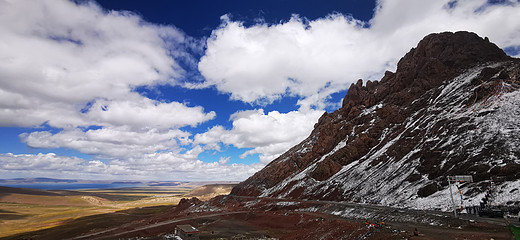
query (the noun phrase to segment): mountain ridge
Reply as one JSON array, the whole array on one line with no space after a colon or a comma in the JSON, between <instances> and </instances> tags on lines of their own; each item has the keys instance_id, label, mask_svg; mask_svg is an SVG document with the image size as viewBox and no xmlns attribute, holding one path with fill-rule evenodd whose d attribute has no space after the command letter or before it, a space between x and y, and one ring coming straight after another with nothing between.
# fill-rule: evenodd
<instances>
[{"instance_id":1,"label":"mountain ridge","mask_svg":"<svg viewBox=\"0 0 520 240\"><path fill-rule=\"evenodd\" d=\"M488 39L469 32L447 32L427 35L399 61L396 73L386 72L381 81L358 81L350 87L341 108L332 113L324 113L309 137L280 156L250 178L233 188L232 194L239 195L331 200L344 200L394 205L409 204L412 198L416 204L447 193L447 175L472 174L477 183L465 186L464 192L472 197L472 205L484 193L491 176L504 178L503 182L513 182L512 187L518 190L520 175L520 152L514 148L520 140L515 133L520 133L518 119L519 82L519 60L510 57ZM499 129L505 134L486 137L494 129L489 124L501 125L496 121L502 121L509 128ZM490 163L490 158L498 159L504 163ZM510 108L509 114L502 112L506 108Z\"/></svg>"}]
</instances>

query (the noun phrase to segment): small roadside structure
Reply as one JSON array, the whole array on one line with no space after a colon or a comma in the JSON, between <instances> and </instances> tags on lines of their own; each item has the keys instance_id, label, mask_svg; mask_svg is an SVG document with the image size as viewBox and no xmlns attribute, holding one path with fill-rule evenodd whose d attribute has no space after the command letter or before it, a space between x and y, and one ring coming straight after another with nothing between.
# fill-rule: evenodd
<instances>
[{"instance_id":1,"label":"small roadside structure","mask_svg":"<svg viewBox=\"0 0 520 240\"><path fill-rule=\"evenodd\" d=\"M199 240L199 230L196 228L190 225L177 225L175 228L175 235L178 236L184 240Z\"/></svg>"}]
</instances>

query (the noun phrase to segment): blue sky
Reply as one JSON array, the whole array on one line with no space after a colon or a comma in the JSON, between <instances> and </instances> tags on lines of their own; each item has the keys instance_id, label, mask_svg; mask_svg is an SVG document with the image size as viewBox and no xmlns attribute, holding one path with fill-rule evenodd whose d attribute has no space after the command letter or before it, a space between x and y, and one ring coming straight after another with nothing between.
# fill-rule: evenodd
<instances>
[{"instance_id":1,"label":"blue sky","mask_svg":"<svg viewBox=\"0 0 520 240\"><path fill-rule=\"evenodd\" d=\"M518 55L520 47L520 5L518 1L443 0L317 1L312 0L250 1L123 1L109 0L87 1L51 0L34 1L24 0L14 1L0 0L0 152L0 178L27 177L146 180L243 180L307 137L319 117L338 108L350 85L359 79L378 80L386 70L395 71L397 61L424 36L433 32L468 30L489 38L512 55Z\"/></svg>"}]
</instances>

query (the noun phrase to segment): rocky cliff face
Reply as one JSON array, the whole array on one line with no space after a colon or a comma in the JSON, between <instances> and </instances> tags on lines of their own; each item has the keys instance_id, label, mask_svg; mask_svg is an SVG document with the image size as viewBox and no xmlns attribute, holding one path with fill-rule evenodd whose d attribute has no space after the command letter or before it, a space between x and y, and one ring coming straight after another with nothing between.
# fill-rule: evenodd
<instances>
[{"instance_id":1,"label":"rocky cliff face","mask_svg":"<svg viewBox=\"0 0 520 240\"><path fill-rule=\"evenodd\" d=\"M448 188L447 175L473 175L475 183L460 185L461 189L468 201L464 204L477 204L490 184L489 178L493 176L497 186L495 202L510 203L520 200L520 61L509 57L495 45L473 33L458 32L433 34L426 37L400 60L395 73L389 72L379 81L359 81L351 86L341 108L332 113L324 113L308 138L282 155L256 174L234 188L231 194L306 199L341 200L409 206L422 208L447 206Z\"/></svg>"}]
</instances>

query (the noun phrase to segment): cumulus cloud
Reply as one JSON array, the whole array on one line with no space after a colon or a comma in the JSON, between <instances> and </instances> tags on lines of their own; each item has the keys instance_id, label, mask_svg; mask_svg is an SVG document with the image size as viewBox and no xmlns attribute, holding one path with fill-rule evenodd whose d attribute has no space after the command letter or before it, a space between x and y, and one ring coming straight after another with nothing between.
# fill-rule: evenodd
<instances>
[{"instance_id":1,"label":"cumulus cloud","mask_svg":"<svg viewBox=\"0 0 520 240\"><path fill-rule=\"evenodd\" d=\"M187 73L179 64L195 66L196 60L188 53L201 50L201 42L188 36L172 26L158 26L146 22L131 12L103 10L92 1L77 2L64 0L50 0L34 1L26 0L14 1L0 0L0 82L0 126L38 127L42 124L59 131L38 131L21 135L22 141L35 148L68 148L84 153L111 159L124 158L157 152L180 149L180 145L188 144L190 133L178 129L187 126L195 127L199 124L215 118L215 112L207 112L200 106L189 106L185 103L156 101L142 96L134 91L139 86L151 87L164 84L178 85ZM38 161L44 157L32 158Z\"/></svg>"},{"instance_id":2,"label":"cumulus cloud","mask_svg":"<svg viewBox=\"0 0 520 240\"><path fill-rule=\"evenodd\" d=\"M85 115L85 118L90 120L98 125L107 126L130 126L137 129L152 128L163 129L176 128L186 126L190 126L194 127L198 124L212 119L216 116L215 112L205 113L203 107L189 107L184 104L176 102L167 103L155 101L135 94L123 100L114 101L100 100L94 102Z\"/></svg>"},{"instance_id":3,"label":"cumulus cloud","mask_svg":"<svg viewBox=\"0 0 520 240\"><path fill-rule=\"evenodd\" d=\"M1 169L9 171L17 171L27 169L38 169L48 171L68 171L76 169L76 165L77 165L83 162L81 159L73 157L64 157L58 156L54 153L31 155L33 154L25 154L15 155L11 153L5 154L0 154L0 163Z\"/></svg>"},{"instance_id":4,"label":"cumulus cloud","mask_svg":"<svg viewBox=\"0 0 520 240\"><path fill-rule=\"evenodd\" d=\"M168 179L188 181L210 181L215 179L232 181L243 180L257 171L263 166L259 164L248 165L242 164L223 164L218 162L208 163L203 162L178 153L170 152L165 152L161 153L155 153L146 155L142 158L133 158L122 160L103 161L97 160L85 160L80 158L72 157L59 156L53 153L43 154L0 154L0 174L15 177L30 175L29 176L55 177L58 170L61 178L88 179L113 179L136 180L163 180Z\"/></svg>"},{"instance_id":5,"label":"cumulus cloud","mask_svg":"<svg viewBox=\"0 0 520 240\"><path fill-rule=\"evenodd\" d=\"M220 28L214 32L209 40L206 53L199 63L199 70L207 80L206 84L216 86L220 91L231 94L231 98L251 103L265 102L269 103L286 95L307 97L324 92L330 94L340 89L345 89L345 85L351 80L352 75L345 74L350 72L359 75L373 69L366 64L369 59L356 59L352 56L362 54L365 49L359 47L356 43L362 41L363 32L362 23L342 15L333 15L327 18L307 23L298 16L293 16L289 22L270 26L265 24L246 27L240 22L234 22L225 17Z\"/></svg>"},{"instance_id":6,"label":"cumulus cloud","mask_svg":"<svg viewBox=\"0 0 520 240\"><path fill-rule=\"evenodd\" d=\"M287 113L281 113L274 111L265 114L263 109L240 111L232 115L230 119L233 123L232 129L228 130L221 126L216 126L201 134L197 134L194 138L193 144L202 144L213 147L218 150L218 143L223 143L229 145L233 145L239 148L253 148L245 153L240 157L245 157L252 154L259 154L261 162L266 164L273 160L291 147L305 139L313 128L318 119L323 113L323 111L312 111L306 112L298 111L294 111Z\"/></svg>"},{"instance_id":7,"label":"cumulus cloud","mask_svg":"<svg viewBox=\"0 0 520 240\"><path fill-rule=\"evenodd\" d=\"M27 0L13 1L1 0L0 5L0 32L3 36L0 40L0 106L0 126L36 126L46 123L53 127L62 128L95 125L124 125L170 127L196 124L212 118L214 113L204 113L202 108L191 108L179 103L157 103L136 94L132 91L139 86L152 86L160 84L176 85L186 72L177 63L194 61L187 52L200 47L198 43L171 26L157 26L145 22L135 14L128 12L106 11L97 6L92 0L81 4L63 0L45 0L36 2ZM169 115L161 115L164 111L179 110L175 119ZM100 111L99 104L109 107L109 111ZM86 114L80 110L91 110ZM88 108L93 102L95 107ZM169 121L163 117L170 117ZM194 116L188 118L182 116Z\"/></svg>"},{"instance_id":8,"label":"cumulus cloud","mask_svg":"<svg viewBox=\"0 0 520 240\"><path fill-rule=\"evenodd\" d=\"M142 131L136 132L126 127L109 128L84 131L78 129L64 130L58 133L54 134L48 131L40 131L22 134L21 138L28 146L36 148L57 148L64 147L76 150L82 153L103 156L107 158L129 158L159 151L178 149L180 145L184 145L190 142L188 138L191 134L177 129L160 131L156 129L151 129L147 131Z\"/></svg>"},{"instance_id":9,"label":"cumulus cloud","mask_svg":"<svg viewBox=\"0 0 520 240\"><path fill-rule=\"evenodd\" d=\"M333 14L323 18L310 21L298 16L293 16L289 21L277 24L260 23L252 26L245 26L241 21L233 21L227 16L223 16L221 26L215 30L207 41L206 53L199 63L199 69L205 78L205 82L191 87L215 86L219 91L231 94L231 98L250 103L270 103L284 96L296 96L301 98L300 105L306 109L313 106L323 107L329 94L346 89L359 78L368 79L379 79L385 70L394 70L397 61L402 56L424 36L433 32L466 30L475 32L483 36L487 36L501 47L520 46L520 40L520 3L513 1L503 4L489 4L484 0L435 1L423 0L380 0L377 4L375 15L369 22L363 22L341 14Z\"/></svg>"}]
</instances>

